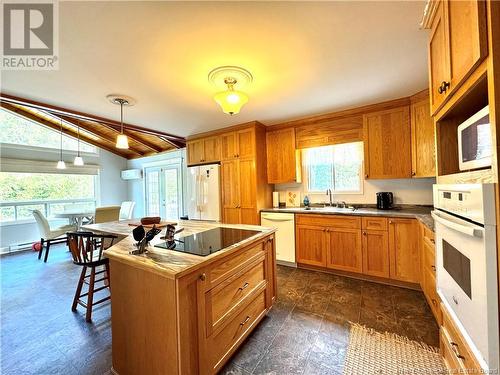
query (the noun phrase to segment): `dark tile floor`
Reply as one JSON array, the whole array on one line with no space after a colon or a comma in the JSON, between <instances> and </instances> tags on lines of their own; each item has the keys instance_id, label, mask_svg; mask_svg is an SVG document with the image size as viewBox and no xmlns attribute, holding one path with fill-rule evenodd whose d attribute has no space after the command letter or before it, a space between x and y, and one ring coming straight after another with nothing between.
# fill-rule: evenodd
<instances>
[{"instance_id":1,"label":"dark tile floor","mask_svg":"<svg viewBox=\"0 0 500 375\"><path fill-rule=\"evenodd\" d=\"M273 308L224 369L222 374L341 374L349 337L348 321L358 322L378 330L394 332L438 347L438 328L421 293L332 275L279 266L278 271L278 299ZM109 303L94 311L92 324L86 323L82 312L72 313L70 308L80 269L72 264L69 253L61 245L52 250L47 264L37 260L36 253L26 252L0 257L1 363L0 374L108 374L111 366L111 332Z\"/></svg>"}]
</instances>

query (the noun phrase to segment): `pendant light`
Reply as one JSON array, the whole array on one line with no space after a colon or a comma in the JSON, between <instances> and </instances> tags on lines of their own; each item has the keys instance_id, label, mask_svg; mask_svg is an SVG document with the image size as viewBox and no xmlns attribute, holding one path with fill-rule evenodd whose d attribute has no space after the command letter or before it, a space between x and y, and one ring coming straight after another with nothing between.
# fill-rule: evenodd
<instances>
[{"instance_id":1,"label":"pendant light","mask_svg":"<svg viewBox=\"0 0 500 375\"><path fill-rule=\"evenodd\" d=\"M77 136L78 134L77 143L77 156L75 156L73 164L76 166L83 166L84 164L83 158L80 155L80 139L79 124L79 120L77 123Z\"/></svg>"},{"instance_id":2,"label":"pendant light","mask_svg":"<svg viewBox=\"0 0 500 375\"><path fill-rule=\"evenodd\" d=\"M56 167L58 169L66 169L66 167L65 163L63 159L63 151L62 153L63 145L63 137L62 118L60 118L60 157Z\"/></svg>"},{"instance_id":3,"label":"pendant light","mask_svg":"<svg viewBox=\"0 0 500 375\"><path fill-rule=\"evenodd\" d=\"M243 68L235 66L223 66L214 69L210 72L208 77L210 82L215 86L224 90L218 92L214 95L214 99L221 107L224 113L231 115L238 114L243 106L248 102L248 95L241 91L235 89L235 85L244 86L252 82L253 78L250 72Z\"/></svg>"},{"instance_id":4,"label":"pendant light","mask_svg":"<svg viewBox=\"0 0 500 375\"><path fill-rule=\"evenodd\" d=\"M116 144L116 148L123 149L129 149L128 138L124 133L123 135L123 105L128 103L125 99L121 98L117 98L116 100L120 105L121 130L119 135L117 137Z\"/></svg>"}]
</instances>

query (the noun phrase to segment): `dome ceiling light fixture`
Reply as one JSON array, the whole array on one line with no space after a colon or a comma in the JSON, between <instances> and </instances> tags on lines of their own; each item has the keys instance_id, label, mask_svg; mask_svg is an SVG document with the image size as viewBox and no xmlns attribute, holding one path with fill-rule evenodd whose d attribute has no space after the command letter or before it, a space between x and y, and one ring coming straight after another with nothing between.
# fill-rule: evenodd
<instances>
[{"instance_id":1,"label":"dome ceiling light fixture","mask_svg":"<svg viewBox=\"0 0 500 375\"><path fill-rule=\"evenodd\" d=\"M208 76L209 81L221 91L217 92L214 96L214 100L220 105L224 113L231 115L238 114L244 104L248 103L248 95L241 91L236 90L234 86L243 87L252 82L253 80L252 74L247 70L243 68L235 66L222 66L212 70Z\"/></svg>"},{"instance_id":2,"label":"dome ceiling light fixture","mask_svg":"<svg viewBox=\"0 0 500 375\"><path fill-rule=\"evenodd\" d=\"M128 138L124 133L123 118L123 106L133 106L136 101L131 98L126 96L114 95L108 95L106 98L113 104L120 105L120 122L121 126L120 133L117 137L115 147L119 149L129 149Z\"/></svg>"}]
</instances>

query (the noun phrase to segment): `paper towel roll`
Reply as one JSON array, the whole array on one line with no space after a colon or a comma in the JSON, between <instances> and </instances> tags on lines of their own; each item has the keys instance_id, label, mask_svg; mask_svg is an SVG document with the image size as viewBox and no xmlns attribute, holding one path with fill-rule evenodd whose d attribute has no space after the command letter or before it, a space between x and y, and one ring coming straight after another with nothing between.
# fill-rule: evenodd
<instances>
[{"instance_id":1,"label":"paper towel roll","mask_svg":"<svg viewBox=\"0 0 500 375\"><path fill-rule=\"evenodd\" d=\"M273 206L274 208L278 208L279 206L279 192L273 192Z\"/></svg>"}]
</instances>

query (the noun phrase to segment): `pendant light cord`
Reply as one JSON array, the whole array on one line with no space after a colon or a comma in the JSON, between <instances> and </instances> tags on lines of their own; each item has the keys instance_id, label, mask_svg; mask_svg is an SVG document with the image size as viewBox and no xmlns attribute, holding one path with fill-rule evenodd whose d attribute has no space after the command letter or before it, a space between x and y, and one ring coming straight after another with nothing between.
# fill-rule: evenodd
<instances>
[{"instance_id":1,"label":"pendant light cord","mask_svg":"<svg viewBox=\"0 0 500 375\"><path fill-rule=\"evenodd\" d=\"M123 104L124 104L123 100L120 101L121 115L121 134L123 134Z\"/></svg>"},{"instance_id":2,"label":"pendant light cord","mask_svg":"<svg viewBox=\"0 0 500 375\"><path fill-rule=\"evenodd\" d=\"M77 156L80 156L80 141L79 124L79 120L77 123L77 140L78 138L77 143Z\"/></svg>"},{"instance_id":3,"label":"pendant light cord","mask_svg":"<svg viewBox=\"0 0 500 375\"><path fill-rule=\"evenodd\" d=\"M63 137L62 122L62 118L60 118L60 159L62 162L62 153Z\"/></svg>"}]
</instances>

